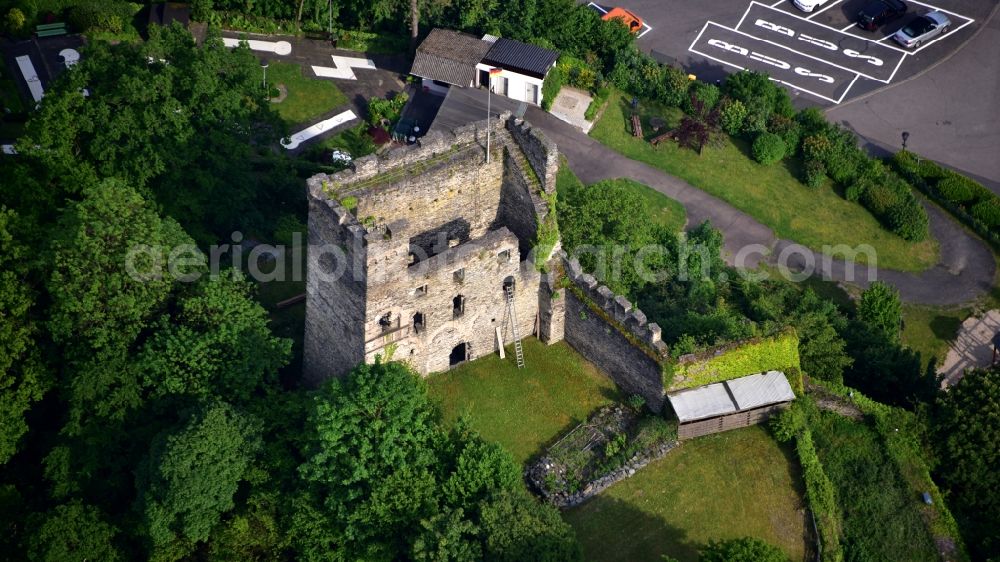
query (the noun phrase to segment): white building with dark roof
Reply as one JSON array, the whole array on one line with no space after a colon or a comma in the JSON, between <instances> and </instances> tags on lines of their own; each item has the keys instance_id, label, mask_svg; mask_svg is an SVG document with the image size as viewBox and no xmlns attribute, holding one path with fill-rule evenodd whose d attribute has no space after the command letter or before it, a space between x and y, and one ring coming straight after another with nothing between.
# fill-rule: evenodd
<instances>
[{"instance_id":1,"label":"white building with dark roof","mask_svg":"<svg viewBox=\"0 0 1000 562\"><path fill-rule=\"evenodd\" d=\"M492 92L520 101L540 105L543 98L542 85L547 74L555 65L560 53L506 38L498 38L488 35L481 39L459 32L435 28L418 48L411 71L413 75L423 79L423 86L429 90L444 94L449 86L470 87L484 87L491 83L490 69L500 69L499 73L492 76Z\"/></svg>"}]
</instances>

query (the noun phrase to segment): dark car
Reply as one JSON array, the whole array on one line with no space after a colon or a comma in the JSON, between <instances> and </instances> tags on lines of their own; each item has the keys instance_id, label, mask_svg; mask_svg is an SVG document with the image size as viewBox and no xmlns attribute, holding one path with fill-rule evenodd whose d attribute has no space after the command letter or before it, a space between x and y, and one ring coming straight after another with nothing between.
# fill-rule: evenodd
<instances>
[{"instance_id":1,"label":"dark car","mask_svg":"<svg viewBox=\"0 0 1000 562\"><path fill-rule=\"evenodd\" d=\"M906 4L900 0L875 0L865 5L858 13L857 25L863 29L870 31L875 31L881 26L904 15L907 10Z\"/></svg>"}]
</instances>

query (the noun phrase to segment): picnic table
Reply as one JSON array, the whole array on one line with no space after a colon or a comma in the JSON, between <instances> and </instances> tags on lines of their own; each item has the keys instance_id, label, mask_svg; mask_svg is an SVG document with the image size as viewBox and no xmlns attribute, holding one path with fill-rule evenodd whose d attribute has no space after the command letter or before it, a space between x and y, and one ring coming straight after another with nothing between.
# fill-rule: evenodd
<instances>
[{"instance_id":1,"label":"picnic table","mask_svg":"<svg viewBox=\"0 0 1000 562\"><path fill-rule=\"evenodd\" d=\"M632 129L633 136L638 138L642 138L643 134L640 117L636 114L633 113L631 117Z\"/></svg>"},{"instance_id":2,"label":"picnic table","mask_svg":"<svg viewBox=\"0 0 1000 562\"><path fill-rule=\"evenodd\" d=\"M42 24L36 26L36 33L37 37L47 37L65 35L67 34L66 25L65 23L59 22L60 23Z\"/></svg>"}]
</instances>

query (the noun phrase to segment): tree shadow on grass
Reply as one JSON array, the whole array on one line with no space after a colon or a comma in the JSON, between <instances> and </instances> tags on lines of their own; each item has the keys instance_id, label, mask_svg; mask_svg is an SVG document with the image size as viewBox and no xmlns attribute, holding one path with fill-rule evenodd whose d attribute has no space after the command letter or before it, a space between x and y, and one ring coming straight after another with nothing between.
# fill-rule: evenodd
<instances>
[{"instance_id":1,"label":"tree shadow on grass","mask_svg":"<svg viewBox=\"0 0 1000 562\"><path fill-rule=\"evenodd\" d=\"M685 530L674 527L624 501L604 495L599 495L578 506L564 512L564 518L574 527L586 560L599 560L603 562L620 561L660 560L664 554L683 562L695 562L698 558L698 549L703 546L690 541Z\"/></svg>"},{"instance_id":2,"label":"tree shadow on grass","mask_svg":"<svg viewBox=\"0 0 1000 562\"><path fill-rule=\"evenodd\" d=\"M930 329L937 338L950 342L954 340L962 323L958 317L952 316L937 315L930 321Z\"/></svg>"}]
</instances>

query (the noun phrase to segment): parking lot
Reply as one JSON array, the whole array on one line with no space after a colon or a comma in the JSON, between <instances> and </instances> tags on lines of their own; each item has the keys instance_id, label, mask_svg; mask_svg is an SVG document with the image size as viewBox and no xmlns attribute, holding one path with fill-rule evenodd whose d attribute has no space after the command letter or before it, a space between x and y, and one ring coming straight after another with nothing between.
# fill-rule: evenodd
<instances>
[{"instance_id":1,"label":"parking lot","mask_svg":"<svg viewBox=\"0 0 1000 562\"><path fill-rule=\"evenodd\" d=\"M775 80L787 86L804 105L836 105L881 87L904 80L949 54L971 36L979 23L993 7L995 0L907 0L907 14L872 31L866 31L856 26L857 13L868 0L830 0L810 13L800 11L788 0L761 2L754 0L718 0L711 2L680 0L622 0L620 4L642 18L645 26L636 43L661 62L675 64L704 80L715 81L736 70L749 69L766 72ZM903 48L892 39L893 34L919 15L936 10L943 12L952 20L947 32L914 48Z\"/></svg>"}]
</instances>

